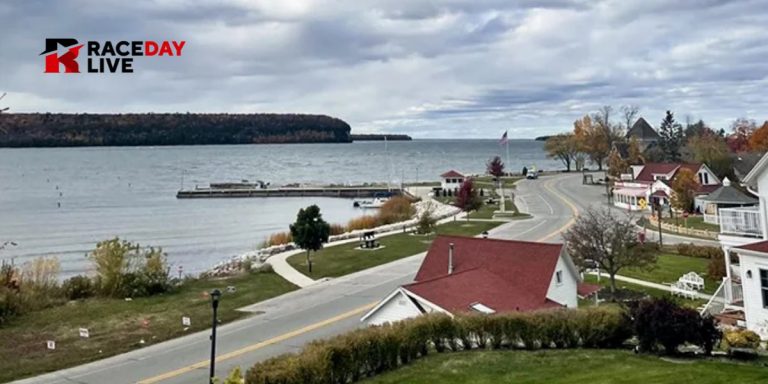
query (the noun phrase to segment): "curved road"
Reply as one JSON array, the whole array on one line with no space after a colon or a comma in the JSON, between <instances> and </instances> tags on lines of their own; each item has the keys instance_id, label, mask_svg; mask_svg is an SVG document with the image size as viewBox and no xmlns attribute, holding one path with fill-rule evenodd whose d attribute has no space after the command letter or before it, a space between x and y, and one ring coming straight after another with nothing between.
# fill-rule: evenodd
<instances>
[{"instance_id":1,"label":"curved road","mask_svg":"<svg viewBox=\"0 0 768 384\"><path fill-rule=\"evenodd\" d=\"M379 300L398 286L412 281L424 255L420 254L354 274L320 283L243 309L255 315L220 327L218 331L217 356L217 372L220 377L237 365L245 370L257 361L288 352L298 351L308 341L341 333L360 326L359 317ZM209 353L210 349L209 330L197 333L77 367L15 382L20 383L90 383L94 384L109 383L207 383ZM517 184L516 201L522 211L531 213L535 218L510 222L494 229L490 235L496 238L555 242L560 241L560 233L573 223L578 212L593 204L601 204L604 198L601 187L581 185L581 174L542 177L538 180L522 180Z\"/></svg>"}]
</instances>

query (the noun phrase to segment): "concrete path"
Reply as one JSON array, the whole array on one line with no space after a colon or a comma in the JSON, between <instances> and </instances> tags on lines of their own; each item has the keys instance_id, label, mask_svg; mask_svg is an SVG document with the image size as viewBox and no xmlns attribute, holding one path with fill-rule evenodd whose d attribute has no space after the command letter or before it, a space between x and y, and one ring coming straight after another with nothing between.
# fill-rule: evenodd
<instances>
[{"instance_id":1,"label":"concrete path","mask_svg":"<svg viewBox=\"0 0 768 384\"><path fill-rule=\"evenodd\" d=\"M618 275L614 277L618 281L622 281L633 284L647 287L665 291L672 292L672 288L668 285L656 283L629 277ZM700 299L708 300L713 296L699 292L697 292L695 296ZM588 274L597 276L599 274L596 272L590 272ZM600 275L608 280L608 275L604 273Z\"/></svg>"}]
</instances>

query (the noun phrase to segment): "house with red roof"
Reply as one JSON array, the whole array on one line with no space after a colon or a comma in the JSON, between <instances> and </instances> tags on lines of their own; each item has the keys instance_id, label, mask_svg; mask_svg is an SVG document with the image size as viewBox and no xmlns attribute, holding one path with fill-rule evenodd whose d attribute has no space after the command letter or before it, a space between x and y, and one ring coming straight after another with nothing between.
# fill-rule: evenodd
<instances>
[{"instance_id":1,"label":"house with red roof","mask_svg":"<svg viewBox=\"0 0 768 384\"><path fill-rule=\"evenodd\" d=\"M616 183L613 190L613 200L615 206L632 211L645 210L650 210L652 205L657 204L668 205L673 192L671 184L681 169L687 169L693 172L699 184L693 209L703 212L705 203L702 199L722 186L721 181L709 168L706 164L698 163L648 163L643 165L635 165L631 166L632 171L631 180L623 180Z\"/></svg>"},{"instance_id":2,"label":"house with red roof","mask_svg":"<svg viewBox=\"0 0 768 384\"><path fill-rule=\"evenodd\" d=\"M441 188L444 190L458 190L461 186L466 178L464 175L454 170L451 170L440 175L441 179Z\"/></svg>"},{"instance_id":3,"label":"house with red roof","mask_svg":"<svg viewBox=\"0 0 768 384\"><path fill-rule=\"evenodd\" d=\"M380 325L431 313L443 313L451 316L461 313L480 313L487 314L578 307L578 295L588 296L598 291L598 286L581 283L579 272L562 244L557 244L452 236L438 236L433 242L413 282L397 288L360 319L368 325Z\"/></svg>"}]
</instances>

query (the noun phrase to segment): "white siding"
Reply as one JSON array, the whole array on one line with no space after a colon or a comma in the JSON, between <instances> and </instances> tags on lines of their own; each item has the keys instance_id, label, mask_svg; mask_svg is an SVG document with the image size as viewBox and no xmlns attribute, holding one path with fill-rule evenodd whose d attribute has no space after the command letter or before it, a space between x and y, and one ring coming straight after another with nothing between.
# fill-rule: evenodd
<instances>
[{"instance_id":1,"label":"white siding","mask_svg":"<svg viewBox=\"0 0 768 384\"><path fill-rule=\"evenodd\" d=\"M364 320L367 325L381 325L390 322L396 322L402 320L419 316L421 313L418 309L408 297L404 295L402 291L398 289L398 292L371 314Z\"/></svg>"},{"instance_id":2,"label":"white siding","mask_svg":"<svg viewBox=\"0 0 768 384\"><path fill-rule=\"evenodd\" d=\"M558 260L556 267L551 276L550 286L547 293L547 298L570 308L576 308L578 305L577 289L578 281L578 277L568 265L564 258L564 254L561 254ZM557 271L562 271L563 281L559 285L556 280Z\"/></svg>"},{"instance_id":3,"label":"white siding","mask_svg":"<svg viewBox=\"0 0 768 384\"><path fill-rule=\"evenodd\" d=\"M768 309L764 308L762 299L759 270L762 269L768 270L768 258L764 257L740 254L740 269L743 293L744 297L744 306L747 328L760 334L761 338L768 339ZM751 273L751 278L746 277L749 270Z\"/></svg>"}]
</instances>

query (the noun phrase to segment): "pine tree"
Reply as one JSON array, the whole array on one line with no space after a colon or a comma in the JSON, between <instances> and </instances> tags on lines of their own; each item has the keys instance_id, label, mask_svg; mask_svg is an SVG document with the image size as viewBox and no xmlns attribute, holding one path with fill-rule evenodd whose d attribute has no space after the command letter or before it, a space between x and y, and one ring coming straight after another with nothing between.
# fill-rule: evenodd
<instances>
[{"instance_id":1,"label":"pine tree","mask_svg":"<svg viewBox=\"0 0 768 384\"><path fill-rule=\"evenodd\" d=\"M681 158L680 150L683 142L683 130L682 125L675 121L673 113L668 110L665 117L662 121L659 132L660 137L659 146L663 153L665 161L675 162L679 162Z\"/></svg>"}]
</instances>

